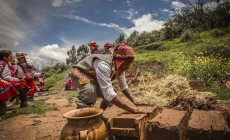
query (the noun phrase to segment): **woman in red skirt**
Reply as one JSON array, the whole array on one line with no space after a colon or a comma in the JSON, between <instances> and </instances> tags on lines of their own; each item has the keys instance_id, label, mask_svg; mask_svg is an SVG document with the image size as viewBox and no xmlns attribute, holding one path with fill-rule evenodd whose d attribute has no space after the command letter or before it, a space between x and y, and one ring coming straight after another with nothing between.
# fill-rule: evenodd
<instances>
[{"instance_id":1,"label":"woman in red skirt","mask_svg":"<svg viewBox=\"0 0 230 140\"><path fill-rule=\"evenodd\" d=\"M34 66L30 63L26 61L26 54L25 54L22 52L18 52L16 53L17 63L18 61L17 66L17 68L16 77L22 79L23 79L27 82L26 83L30 88L31 89L30 92L27 93L27 96L32 99L33 99L34 94L36 90L36 85L34 79L35 70Z\"/></svg>"},{"instance_id":2,"label":"woman in red skirt","mask_svg":"<svg viewBox=\"0 0 230 140\"><path fill-rule=\"evenodd\" d=\"M12 52L8 50L3 50L1 51L0 52L0 65L2 65L2 69L1 78L11 83L11 85L15 85L13 86L18 90L21 103L20 102L20 107L27 107L27 96L26 96L30 89L28 85L25 84L25 81L15 77L15 71L14 66L13 68L11 64L13 57Z\"/></svg>"},{"instance_id":3,"label":"woman in red skirt","mask_svg":"<svg viewBox=\"0 0 230 140\"><path fill-rule=\"evenodd\" d=\"M6 113L6 106L5 102L11 98L15 98L15 96L19 94L18 90L13 86L15 85L11 85L11 83L4 80L0 78L0 115L2 115Z\"/></svg>"}]
</instances>

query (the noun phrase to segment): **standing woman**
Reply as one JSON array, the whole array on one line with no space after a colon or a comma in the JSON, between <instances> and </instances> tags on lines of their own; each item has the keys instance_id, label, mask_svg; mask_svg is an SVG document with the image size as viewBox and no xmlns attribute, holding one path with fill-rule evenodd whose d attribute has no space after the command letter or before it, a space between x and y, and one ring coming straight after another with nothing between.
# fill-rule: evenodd
<instances>
[{"instance_id":1,"label":"standing woman","mask_svg":"<svg viewBox=\"0 0 230 140\"><path fill-rule=\"evenodd\" d=\"M105 54L113 54L114 51L112 47L112 44L108 42L107 42L104 44Z\"/></svg>"},{"instance_id":2,"label":"standing woman","mask_svg":"<svg viewBox=\"0 0 230 140\"><path fill-rule=\"evenodd\" d=\"M17 63L17 68L16 77L22 79L26 81L26 83L30 88L30 90L27 95L29 98L33 100L33 97L36 90L36 85L34 79L35 70L34 66L30 63L27 62L25 57L26 55L22 52L18 52L16 53Z\"/></svg>"},{"instance_id":3,"label":"standing woman","mask_svg":"<svg viewBox=\"0 0 230 140\"><path fill-rule=\"evenodd\" d=\"M91 41L88 45L90 46L91 54L91 55L96 54L100 54L100 51L98 49L99 45L94 41Z\"/></svg>"},{"instance_id":4,"label":"standing woman","mask_svg":"<svg viewBox=\"0 0 230 140\"><path fill-rule=\"evenodd\" d=\"M17 79L14 72L15 72L14 66L13 68L10 63L11 61L12 63L13 56L11 51L7 50L3 50L1 51L0 52L0 65L2 65L3 66L1 76L1 78L11 83L11 85L14 85L17 90L18 90L20 94L19 95L21 103L20 102L20 107L27 107L27 96L26 96L29 91L29 87L23 82L25 81L18 78Z\"/></svg>"}]
</instances>

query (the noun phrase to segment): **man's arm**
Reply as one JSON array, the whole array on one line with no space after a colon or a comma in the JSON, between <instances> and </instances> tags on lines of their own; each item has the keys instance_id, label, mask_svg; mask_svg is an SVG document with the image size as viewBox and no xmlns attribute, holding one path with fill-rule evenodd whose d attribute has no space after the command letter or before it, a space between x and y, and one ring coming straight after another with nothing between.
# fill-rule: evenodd
<instances>
[{"instance_id":1,"label":"man's arm","mask_svg":"<svg viewBox=\"0 0 230 140\"><path fill-rule=\"evenodd\" d=\"M135 101L132 95L130 90L129 89L128 87L127 89L126 89L122 91L125 96L133 103L135 103Z\"/></svg>"},{"instance_id":2,"label":"man's arm","mask_svg":"<svg viewBox=\"0 0 230 140\"><path fill-rule=\"evenodd\" d=\"M110 65L103 61L96 59L93 63L94 68L95 68L97 79L101 89L103 95L105 100L106 100L123 109L133 113L149 113L145 111L147 110L142 110L142 108L137 108L133 105L130 104L125 101L115 92L113 87L112 84L110 76L111 72Z\"/></svg>"},{"instance_id":3,"label":"man's arm","mask_svg":"<svg viewBox=\"0 0 230 140\"><path fill-rule=\"evenodd\" d=\"M146 105L142 103L141 103L133 98L132 93L129 89L127 84L125 76L125 72L124 72L118 77L118 81L120 88L125 96L135 105Z\"/></svg>"}]
</instances>

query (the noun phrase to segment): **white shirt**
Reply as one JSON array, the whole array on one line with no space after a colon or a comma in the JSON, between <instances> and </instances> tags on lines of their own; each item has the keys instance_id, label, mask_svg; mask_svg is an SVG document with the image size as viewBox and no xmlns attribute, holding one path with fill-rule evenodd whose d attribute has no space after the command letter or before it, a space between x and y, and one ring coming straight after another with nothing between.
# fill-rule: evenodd
<instances>
[{"instance_id":1,"label":"white shirt","mask_svg":"<svg viewBox=\"0 0 230 140\"><path fill-rule=\"evenodd\" d=\"M110 64L106 62L99 59L97 59L93 62L93 66L96 72L96 76L100 87L103 95L105 99L106 100L110 102L117 94L114 89L112 85L111 78L112 68ZM118 81L120 89L123 90L127 89L128 87L127 82L126 84L125 72L124 72L118 77Z\"/></svg>"},{"instance_id":2,"label":"white shirt","mask_svg":"<svg viewBox=\"0 0 230 140\"><path fill-rule=\"evenodd\" d=\"M6 65L3 70L2 73L2 78L7 81L18 81L19 79L11 76L11 71L8 66L9 65Z\"/></svg>"},{"instance_id":3,"label":"white shirt","mask_svg":"<svg viewBox=\"0 0 230 140\"><path fill-rule=\"evenodd\" d=\"M22 70L21 66L17 65L16 64L17 68L16 66L17 70L17 74L16 77L19 78L25 79L26 77L23 70Z\"/></svg>"}]
</instances>

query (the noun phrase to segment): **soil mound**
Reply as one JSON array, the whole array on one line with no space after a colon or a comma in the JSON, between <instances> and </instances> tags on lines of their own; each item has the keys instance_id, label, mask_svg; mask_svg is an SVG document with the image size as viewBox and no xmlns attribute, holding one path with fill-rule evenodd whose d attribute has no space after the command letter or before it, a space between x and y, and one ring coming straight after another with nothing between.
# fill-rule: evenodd
<instances>
[{"instance_id":1,"label":"soil mound","mask_svg":"<svg viewBox=\"0 0 230 140\"><path fill-rule=\"evenodd\" d=\"M186 94L181 94L181 96L179 96L171 101L168 106L170 108L174 108L179 110L183 110L190 111L193 109L204 110L214 110L216 107L217 103L216 99L215 99L213 94L208 92L203 92L191 91Z\"/></svg>"}]
</instances>

